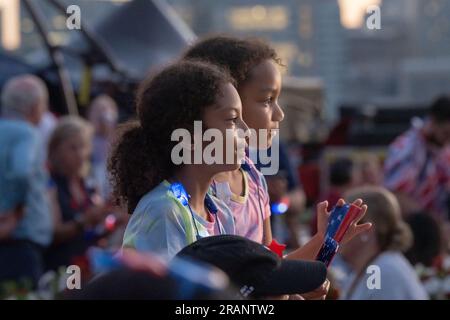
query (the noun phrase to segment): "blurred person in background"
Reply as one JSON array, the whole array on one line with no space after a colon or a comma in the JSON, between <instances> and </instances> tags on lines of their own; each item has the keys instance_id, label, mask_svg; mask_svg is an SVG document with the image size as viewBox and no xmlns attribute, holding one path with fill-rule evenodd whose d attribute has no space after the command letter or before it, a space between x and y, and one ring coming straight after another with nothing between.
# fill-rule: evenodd
<instances>
[{"instance_id":1,"label":"blurred person in background","mask_svg":"<svg viewBox=\"0 0 450 320\"><path fill-rule=\"evenodd\" d=\"M29 281L35 286L43 271L43 261L42 250L50 243L52 236L52 222L46 190L48 175L45 166L45 150L37 127L47 107L48 101L48 91L43 81L32 75L22 75L11 79L4 86L1 97L0 142L0 283L4 281Z\"/></svg>"},{"instance_id":2,"label":"blurred person in background","mask_svg":"<svg viewBox=\"0 0 450 320\"><path fill-rule=\"evenodd\" d=\"M118 122L118 107L115 101L109 95L103 94L95 98L90 105L88 113L88 119L94 129L92 145L91 167L89 175L102 198L108 202L112 202L112 189L107 169L107 163L111 145L113 139L115 134ZM126 224L129 220L129 216L123 208L116 207L114 211L116 219L116 229L108 238L108 246L116 250L121 247Z\"/></svg>"},{"instance_id":3,"label":"blurred person in background","mask_svg":"<svg viewBox=\"0 0 450 320\"><path fill-rule=\"evenodd\" d=\"M319 198L327 201L332 207L336 204L340 198L343 198L343 194L350 189L358 184L360 180L358 173L358 168L355 164L352 159L346 157L342 157L337 159L332 162L329 168L329 185L328 190ZM313 235L317 230L317 215L315 215L312 220L310 224L311 232Z\"/></svg>"},{"instance_id":4,"label":"blurred person in background","mask_svg":"<svg viewBox=\"0 0 450 320\"><path fill-rule=\"evenodd\" d=\"M47 149L47 145L51 134L56 126L58 121L57 117L51 112L48 110L46 110L43 115L41 120L38 125L38 129L39 131L46 149Z\"/></svg>"},{"instance_id":5,"label":"blurred person in background","mask_svg":"<svg viewBox=\"0 0 450 320\"><path fill-rule=\"evenodd\" d=\"M344 193L353 187L357 185L360 181L356 165L352 159L344 157L339 158L332 162L329 169L329 186L328 190L322 198L326 200L333 206L340 198L342 198Z\"/></svg>"},{"instance_id":6,"label":"blurred person in background","mask_svg":"<svg viewBox=\"0 0 450 320\"><path fill-rule=\"evenodd\" d=\"M440 230L440 225L435 217L426 212L420 212L409 215L406 219L413 233L414 239L413 246L404 254L415 268L417 274L423 285L427 291L431 299L436 300L450 300L450 288L449 284L450 276L450 257L444 249L445 244L444 239Z\"/></svg>"},{"instance_id":7,"label":"blurred person in background","mask_svg":"<svg viewBox=\"0 0 450 320\"><path fill-rule=\"evenodd\" d=\"M110 197L111 191L106 168L107 164L107 158L109 153L110 147L116 128L118 120L118 107L115 101L108 95L100 95L91 102L88 114L88 119L94 128L92 160L92 175L99 189L100 194L106 199Z\"/></svg>"},{"instance_id":8,"label":"blurred person in background","mask_svg":"<svg viewBox=\"0 0 450 320\"><path fill-rule=\"evenodd\" d=\"M431 212L443 219L448 221L448 199L450 187L450 96L442 96L433 102L429 110L429 117L423 121L417 119L413 123L412 128L397 138L390 146L385 164L384 173L385 178L384 182L385 186L396 194L400 202L403 214L408 214L422 210Z\"/></svg>"},{"instance_id":9,"label":"blurred person in background","mask_svg":"<svg viewBox=\"0 0 450 320\"><path fill-rule=\"evenodd\" d=\"M405 254L409 261L414 265L421 264L426 267L434 266L439 263L439 259L442 253L442 237L441 237L439 225L434 217L425 212L419 212L409 216L405 219L412 231L414 239L413 244L409 250Z\"/></svg>"},{"instance_id":10,"label":"blurred person in background","mask_svg":"<svg viewBox=\"0 0 450 320\"><path fill-rule=\"evenodd\" d=\"M56 269L60 266L66 266L83 257L88 247L94 243L101 235L95 231L102 225L111 208L101 197L93 186L88 185L86 178L89 168L89 163L93 130L90 124L81 118L73 116L68 116L61 119L58 125L53 132L49 140L48 159L51 177L50 193L54 210L53 222L55 226L52 245L46 253L46 269Z\"/></svg>"},{"instance_id":11,"label":"blurred person in background","mask_svg":"<svg viewBox=\"0 0 450 320\"><path fill-rule=\"evenodd\" d=\"M361 185L370 185L379 186L383 184L383 168L381 163L378 157L374 154L366 154L362 156L359 163L360 173L359 177Z\"/></svg>"},{"instance_id":12,"label":"blurred person in background","mask_svg":"<svg viewBox=\"0 0 450 320\"><path fill-rule=\"evenodd\" d=\"M373 222L373 228L369 231L354 238L340 249L342 259L350 266L352 272L342 289L343 293L340 299L353 300L419 300L428 299L428 296L411 265L403 254L412 244L412 232L402 218L399 203L395 196L385 188L373 186L367 186L348 191L345 196L348 200L360 198L364 199L369 209L363 220ZM379 287L370 289L368 284L373 273L368 272L368 266L375 266L379 268Z\"/></svg>"}]
</instances>

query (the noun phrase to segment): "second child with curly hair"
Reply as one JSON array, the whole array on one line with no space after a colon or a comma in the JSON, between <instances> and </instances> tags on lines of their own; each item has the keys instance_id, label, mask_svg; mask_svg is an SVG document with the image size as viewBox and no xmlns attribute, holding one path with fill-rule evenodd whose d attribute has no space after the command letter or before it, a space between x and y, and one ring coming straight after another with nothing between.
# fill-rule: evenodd
<instances>
[{"instance_id":1,"label":"second child with curly hair","mask_svg":"<svg viewBox=\"0 0 450 320\"><path fill-rule=\"evenodd\" d=\"M203 128L216 128L224 133L229 129L233 134L226 137L232 139L235 147L239 145L238 129L248 130L241 116L241 102L230 75L215 66L202 62L181 62L168 67L156 75L142 83L137 93L137 109L138 121L126 124L111 156L109 167L116 197L132 214L124 235L123 247L134 248L140 251L151 251L173 256L184 247L204 236L224 234L236 234L232 215L228 207L215 197L206 193L216 173L239 169L239 160L235 149L235 164L186 164L176 165L172 159L172 151L177 143L171 139L173 132L178 129L187 129L192 135L195 121L202 121ZM180 192L190 196L180 199ZM200 148L205 149L205 142Z\"/></svg>"}]
</instances>

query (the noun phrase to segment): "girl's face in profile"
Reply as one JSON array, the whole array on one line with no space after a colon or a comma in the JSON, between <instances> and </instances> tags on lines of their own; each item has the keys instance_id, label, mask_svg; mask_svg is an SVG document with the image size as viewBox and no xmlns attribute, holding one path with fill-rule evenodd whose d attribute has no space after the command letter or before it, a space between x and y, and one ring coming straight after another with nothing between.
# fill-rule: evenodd
<instances>
[{"instance_id":1,"label":"girl's face in profile","mask_svg":"<svg viewBox=\"0 0 450 320\"><path fill-rule=\"evenodd\" d=\"M206 109L203 118L204 124L203 128L214 128L220 131L224 142L216 145L221 147L222 155L221 159L222 161L218 168L217 172L236 170L240 167L240 161L245 157L245 148L246 142L244 133L248 133L248 127L242 118L242 107L239 95L232 84L228 83L221 86L221 93L217 98L215 106L210 107ZM209 143L208 141L204 146L203 151ZM215 155L214 151L212 154Z\"/></svg>"},{"instance_id":2,"label":"girl's face in profile","mask_svg":"<svg viewBox=\"0 0 450 320\"><path fill-rule=\"evenodd\" d=\"M284 114L278 103L278 99L281 89L281 74L276 65L272 60L266 60L256 66L251 70L249 78L239 89L239 94L242 101L242 111L244 120L250 128L256 130L256 134L260 129L268 131L267 137L267 141L257 141L260 148L266 143L267 148L271 146L273 135L270 133L271 129L279 129L279 123L284 119Z\"/></svg>"}]
</instances>

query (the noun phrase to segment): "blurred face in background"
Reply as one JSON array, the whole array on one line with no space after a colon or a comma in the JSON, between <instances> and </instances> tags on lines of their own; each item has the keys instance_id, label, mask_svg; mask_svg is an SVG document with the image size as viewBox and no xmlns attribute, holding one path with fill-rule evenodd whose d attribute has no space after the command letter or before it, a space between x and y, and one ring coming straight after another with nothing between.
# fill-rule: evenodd
<instances>
[{"instance_id":1,"label":"blurred face in background","mask_svg":"<svg viewBox=\"0 0 450 320\"><path fill-rule=\"evenodd\" d=\"M4 85L1 92L2 115L8 117L19 117L36 126L40 123L43 115L48 110L48 91L44 82L39 78L30 74L24 74L9 79Z\"/></svg>"},{"instance_id":2,"label":"blurred face in background","mask_svg":"<svg viewBox=\"0 0 450 320\"><path fill-rule=\"evenodd\" d=\"M55 159L57 162L58 166L63 173L69 174L82 173L83 169L89 161L91 150L91 142L88 135L82 132L79 132L72 135L63 141L56 149Z\"/></svg>"},{"instance_id":3,"label":"blurred face in background","mask_svg":"<svg viewBox=\"0 0 450 320\"><path fill-rule=\"evenodd\" d=\"M90 109L89 116L89 120L94 127L96 135L104 136L107 137L114 133L117 124L118 118L118 109L117 105L114 100L110 96L102 95L95 99L92 103Z\"/></svg>"},{"instance_id":4,"label":"blurred face in background","mask_svg":"<svg viewBox=\"0 0 450 320\"><path fill-rule=\"evenodd\" d=\"M358 258L361 252L368 250L368 248L372 248L377 246L376 236L373 228L367 232L365 232L355 237L350 241L341 247L339 251L343 258L347 261L351 261Z\"/></svg>"},{"instance_id":5,"label":"blurred face in background","mask_svg":"<svg viewBox=\"0 0 450 320\"><path fill-rule=\"evenodd\" d=\"M429 139L435 144L439 147L443 147L447 145L450 145L450 121L448 121L440 122L433 119L432 119L430 123L429 135Z\"/></svg>"},{"instance_id":6,"label":"blurred face in background","mask_svg":"<svg viewBox=\"0 0 450 320\"><path fill-rule=\"evenodd\" d=\"M412 242L412 238L411 231L401 217L401 211L399 203L395 195L383 187L371 186L365 186L349 190L344 196L347 201L351 202L359 198L363 199L367 205L368 209L366 214L360 223L371 221L374 226L368 231L357 236L341 247L340 251L344 259L354 265L360 265L361 262L366 262L381 252L389 250L403 252L409 248Z\"/></svg>"},{"instance_id":7,"label":"blurred face in background","mask_svg":"<svg viewBox=\"0 0 450 320\"><path fill-rule=\"evenodd\" d=\"M376 156L367 156L360 162L359 184L381 185L382 183L383 171L380 162Z\"/></svg>"},{"instance_id":8,"label":"blurred face in background","mask_svg":"<svg viewBox=\"0 0 450 320\"><path fill-rule=\"evenodd\" d=\"M348 188L356 187L365 183L365 178L363 170L363 167L358 163L357 163L353 165L351 172L351 179L347 187Z\"/></svg>"},{"instance_id":9,"label":"blurred face in background","mask_svg":"<svg viewBox=\"0 0 450 320\"><path fill-rule=\"evenodd\" d=\"M44 114L48 109L48 102L46 98L41 98L31 109L30 111L29 118L28 118L31 123L36 126L40 123L42 119Z\"/></svg>"}]
</instances>

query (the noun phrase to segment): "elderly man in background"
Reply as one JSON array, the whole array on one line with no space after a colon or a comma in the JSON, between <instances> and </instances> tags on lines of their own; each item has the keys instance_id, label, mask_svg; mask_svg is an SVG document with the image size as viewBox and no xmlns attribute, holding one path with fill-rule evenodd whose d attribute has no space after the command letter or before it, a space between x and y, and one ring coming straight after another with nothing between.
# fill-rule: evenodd
<instances>
[{"instance_id":1,"label":"elderly man in background","mask_svg":"<svg viewBox=\"0 0 450 320\"><path fill-rule=\"evenodd\" d=\"M37 127L48 104L48 91L43 81L32 75L23 75L10 79L4 86L1 96L0 140L0 283L7 281L30 281L35 286L43 271L42 254L43 249L50 243L52 232L52 221L47 192L48 176L45 167L46 153Z\"/></svg>"}]
</instances>

